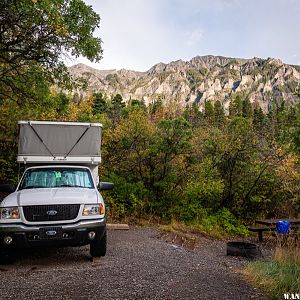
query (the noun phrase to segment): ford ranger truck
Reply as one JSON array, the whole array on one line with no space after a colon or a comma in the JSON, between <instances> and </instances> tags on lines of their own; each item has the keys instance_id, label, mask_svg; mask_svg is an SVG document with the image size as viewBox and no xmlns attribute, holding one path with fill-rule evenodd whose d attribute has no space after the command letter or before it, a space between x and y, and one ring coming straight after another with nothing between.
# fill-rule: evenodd
<instances>
[{"instance_id":1,"label":"ford ranger truck","mask_svg":"<svg viewBox=\"0 0 300 300\"><path fill-rule=\"evenodd\" d=\"M26 169L18 185L0 185L0 191L12 192L0 202L0 264L11 263L15 258L14 254L16 249L28 248L38 246L80 246L90 244L90 253L92 257L105 256L107 243L105 205L99 190L107 190L113 187L113 183L99 182L98 171L99 155L95 152L100 151L100 137L101 127L96 124L82 123L29 121L19 122L20 127L18 162L24 162ZM88 142L93 137L93 142Z\"/></svg>"}]
</instances>

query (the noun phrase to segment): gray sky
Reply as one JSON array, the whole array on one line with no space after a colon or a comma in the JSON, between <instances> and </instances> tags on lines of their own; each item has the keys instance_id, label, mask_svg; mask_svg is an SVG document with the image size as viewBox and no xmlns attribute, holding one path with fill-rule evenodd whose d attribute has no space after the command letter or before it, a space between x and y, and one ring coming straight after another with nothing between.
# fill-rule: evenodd
<instances>
[{"instance_id":1,"label":"gray sky","mask_svg":"<svg viewBox=\"0 0 300 300\"><path fill-rule=\"evenodd\" d=\"M300 0L147 0L85 0L101 16L101 24L96 33L103 41L104 54L100 63L93 64L84 59L78 59L70 64L82 62L99 69L118 69L123 68L141 71L146 71L155 64L161 62L167 63L177 59L189 60L196 55L218 55L243 58L260 57L264 58L271 57L279 58L287 63L300 65Z\"/></svg>"}]
</instances>

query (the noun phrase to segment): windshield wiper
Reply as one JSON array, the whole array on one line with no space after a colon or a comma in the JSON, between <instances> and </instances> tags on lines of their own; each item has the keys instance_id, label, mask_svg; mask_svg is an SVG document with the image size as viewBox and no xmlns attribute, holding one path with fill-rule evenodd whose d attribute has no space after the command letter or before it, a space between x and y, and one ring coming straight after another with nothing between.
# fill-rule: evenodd
<instances>
[{"instance_id":1,"label":"windshield wiper","mask_svg":"<svg viewBox=\"0 0 300 300\"><path fill-rule=\"evenodd\" d=\"M64 185L56 186L59 187L75 187L86 188L86 187L78 185L62 184Z\"/></svg>"},{"instance_id":2,"label":"windshield wiper","mask_svg":"<svg viewBox=\"0 0 300 300\"><path fill-rule=\"evenodd\" d=\"M30 185L32 186L26 186L21 188L21 190L24 189L29 189L42 188L46 188L43 186L36 186Z\"/></svg>"}]
</instances>

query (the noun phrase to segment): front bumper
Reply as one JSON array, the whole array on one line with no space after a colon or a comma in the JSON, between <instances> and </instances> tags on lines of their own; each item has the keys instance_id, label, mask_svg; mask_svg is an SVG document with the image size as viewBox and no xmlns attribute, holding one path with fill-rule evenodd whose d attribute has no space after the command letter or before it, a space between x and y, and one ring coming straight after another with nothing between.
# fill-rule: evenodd
<instances>
[{"instance_id":1,"label":"front bumper","mask_svg":"<svg viewBox=\"0 0 300 300\"><path fill-rule=\"evenodd\" d=\"M102 238L106 230L106 221L104 217L103 219L93 220L86 220L71 224L61 224L37 226L29 226L22 224L0 224L0 248L28 248L38 246L79 246L89 244L91 241L88 234L92 231L96 233L95 238ZM12 242L9 246L4 243L4 238L8 236L12 238ZM50 231L51 235L47 235ZM56 234L52 235L54 231Z\"/></svg>"}]
</instances>

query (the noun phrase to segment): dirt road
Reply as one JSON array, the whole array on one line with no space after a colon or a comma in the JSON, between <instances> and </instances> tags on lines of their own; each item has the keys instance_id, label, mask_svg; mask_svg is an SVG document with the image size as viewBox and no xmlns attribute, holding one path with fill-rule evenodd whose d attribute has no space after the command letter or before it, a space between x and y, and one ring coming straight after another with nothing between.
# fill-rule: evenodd
<instances>
[{"instance_id":1,"label":"dirt road","mask_svg":"<svg viewBox=\"0 0 300 300\"><path fill-rule=\"evenodd\" d=\"M245 264L246 260L225 256L225 242L202 239L194 251L189 251L175 245L168 243L157 237L159 233L156 229L132 229L128 231L109 231L108 238L108 251L107 256L95 262L90 261L88 247L74 248L37 250L22 254L14 265L0 267L0 299L157 299L262 299L261 293L244 281L237 270Z\"/></svg>"}]
</instances>

